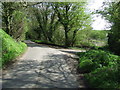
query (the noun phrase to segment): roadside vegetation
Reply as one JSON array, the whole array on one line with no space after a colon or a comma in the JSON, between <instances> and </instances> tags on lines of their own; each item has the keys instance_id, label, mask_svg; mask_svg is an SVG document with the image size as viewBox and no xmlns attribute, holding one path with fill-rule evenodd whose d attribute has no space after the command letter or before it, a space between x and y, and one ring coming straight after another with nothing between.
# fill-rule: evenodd
<instances>
[{"instance_id":1,"label":"roadside vegetation","mask_svg":"<svg viewBox=\"0 0 120 90\"><path fill-rule=\"evenodd\" d=\"M108 20L112 23L111 29L108 34L108 45L100 48L94 49L92 49L86 52L80 53L78 53L79 57L80 57L79 61L79 65L78 70L79 68L80 73L84 73L84 75L86 79L89 83L91 88L103 88L120 89L120 55L120 41L119 43L120 37L120 31L119 27L120 23L119 21L120 13L120 2L109 3L107 2L103 4L105 5L105 6L103 10L97 11L97 13L101 14Z\"/></svg>"},{"instance_id":2,"label":"roadside vegetation","mask_svg":"<svg viewBox=\"0 0 120 90\"><path fill-rule=\"evenodd\" d=\"M82 72L85 76L85 77L90 85L90 87L99 88L120 88L120 83L119 78L120 74L120 70L118 69L120 64L119 61L120 63L120 56L115 55L107 51L101 50L102 49L99 49L95 50L90 50L86 52L78 53L79 57L80 57L79 62L79 67L78 67L81 74Z\"/></svg>"},{"instance_id":3,"label":"roadside vegetation","mask_svg":"<svg viewBox=\"0 0 120 90\"><path fill-rule=\"evenodd\" d=\"M99 48L107 45L108 41L107 43L108 39L108 37L107 36L109 31L101 30L103 31L97 30L81 30L79 31L78 32L78 36L77 34L76 39L77 39L73 46L66 47L66 48L77 49L86 49L95 48ZM62 43L59 43L55 44L57 43L52 43L40 40L30 39L33 41L40 44L45 44L52 45L61 46L65 47L65 45L60 44Z\"/></svg>"},{"instance_id":4,"label":"roadside vegetation","mask_svg":"<svg viewBox=\"0 0 120 90\"><path fill-rule=\"evenodd\" d=\"M34 3L26 2L2 2L2 29L0 29L0 40L2 37L2 44L0 43L3 47L0 47L0 51L2 52L2 58L0 58L1 61L3 66L7 63L15 58L25 51L27 47L25 43L22 42L25 40L31 40L37 43L47 44L57 46L69 48L74 49L86 49L87 51L82 53L78 53L79 57L80 57L78 70L84 75L86 79L89 83L92 88L119 88L120 90L120 72L119 68L120 62L120 20L120 2L112 2L114 3L108 2L104 3L104 9L93 12L101 15L107 20L111 23L111 29L109 30L103 30L101 31L92 29L91 24L93 22L91 18L92 13L90 13L86 12L86 8L87 2L71 3L73 2L32 2Z\"/></svg>"},{"instance_id":5,"label":"roadside vegetation","mask_svg":"<svg viewBox=\"0 0 120 90\"><path fill-rule=\"evenodd\" d=\"M22 42L18 42L13 39L1 29L0 30L0 38L2 38L2 56L1 60L2 62L2 66L3 66L9 62L17 57L21 54L26 50L27 46L26 44Z\"/></svg>"}]
</instances>

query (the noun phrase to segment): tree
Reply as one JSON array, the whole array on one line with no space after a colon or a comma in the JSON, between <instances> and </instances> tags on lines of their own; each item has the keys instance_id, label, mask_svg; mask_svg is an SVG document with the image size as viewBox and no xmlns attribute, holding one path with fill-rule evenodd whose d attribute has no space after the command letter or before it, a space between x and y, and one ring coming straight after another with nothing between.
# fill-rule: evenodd
<instances>
[{"instance_id":1,"label":"tree","mask_svg":"<svg viewBox=\"0 0 120 90\"><path fill-rule=\"evenodd\" d=\"M5 2L3 3L2 4L2 25L4 30L10 35L10 30L11 28L10 23L12 16L13 12L15 11L14 4L13 2L8 2L10 3Z\"/></svg>"},{"instance_id":2,"label":"tree","mask_svg":"<svg viewBox=\"0 0 120 90\"><path fill-rule=\"evenodd\" d=\"M104 10L98 12L100 13L108 20L109 20L110 23L112 23L111 29L109 34L108 35L108 41L109 47L111 51L115 52L115 53L120 55L120 46L119 48L120 44L120 2L113 2L109 3L105 3L105 6L108 6L104 8Z\"/></svg>"},{"instance_id":3,"label":"tree","mask_svg":"<svg viewBox=\"0 0 120 90\"><path fill-rule=\"evenodd\" d=\"M2 26L3 30L4 30L11 36L15 39L18 40L22 40L23 38L24 36L25 38L25 33L27 30L27 23L26 8L23 6L25 5L24 2L18 2L20 3L16 2L18 3L14 2L3 2L2 5Z\"/></svg>"},{"instance_id":4,"label":"tree","mask_svg":"<svg viewBox=\"0 0 120 90\"><path fill-rule=\"evenodd\" d=\"M39 38L43 37L45 41L52 42L53 42L52 37L53 39L53 35L59 23L57 19L56 13L54 11L51 7L51 3L46 3L42 2L42 3L35 6L33 10L34 11L34 15L36 18L39 24L39 29L38 30L39 34Z\"/></svg>"},{"instance_id":5,"label":"tree","mask_svg":"<svg viewBox=\"0 0 120 90\"><path fill-rule=\"evenodd\" d=\"M65 34L65 46L67 46L67 47L71 45L72 47L76 40L75 38L77 33L80 29L81 29L85 28L87 23L88 24L90 24L86 21L89 19L89 15L87 15L85 11L85 7L83 6L85 6L85 2L76 3L60 2L61 3L56 2L58 3L53 3L52 6L55 11L56 12L60 23L63 25ZM69 34L71 31L72 33L71 37L72 37L70 41Z\"/></svg>"}]
</instances>

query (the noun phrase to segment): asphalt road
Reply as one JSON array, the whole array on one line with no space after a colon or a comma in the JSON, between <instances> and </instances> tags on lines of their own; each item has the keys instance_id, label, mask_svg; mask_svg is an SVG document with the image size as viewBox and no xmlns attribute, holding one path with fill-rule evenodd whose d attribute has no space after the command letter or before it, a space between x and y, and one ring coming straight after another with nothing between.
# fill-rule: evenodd
<instances>
[{"instance_id":1,"label":"asphalt road","mask_svg":"<svg viewBox=\"0 0 120 90\"><path fill-rule=\"evenodd\" d=\"M2 87L5 88L84 88L86 87L83 80L76 74L76 69L77 61L74 59L77 58L73 53L80 52L79 50L61 49L50 48L50 47L42 45L39 45L35 43L30 41L26 41L28 48L25 54L16 61L13 65L9 67L5 70L3 70L2 75Z\"/></svg>"}]
</instances>

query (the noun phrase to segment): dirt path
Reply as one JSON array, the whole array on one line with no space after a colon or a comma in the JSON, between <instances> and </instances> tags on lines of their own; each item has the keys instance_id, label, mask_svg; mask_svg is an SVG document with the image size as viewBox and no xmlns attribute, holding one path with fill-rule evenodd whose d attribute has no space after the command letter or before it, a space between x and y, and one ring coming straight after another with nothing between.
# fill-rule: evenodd
<instances>
[{"instance_id":1,"label":"dirt path","mask_svg":"<svg viewBox=\"0 0 120 90\"><path fill-rule=\"evenodd\" d=\"M2 78L2 83L3 83L2 87L5 88L84 88L86 87L84 84L83 80L78 81L78 76L76 73L76 68L73 67L75 67L77 63L74 58L76 58L76 56L70 53L76 52L80 52L78 51L62 49L56 49L41 45L39 45L30 41L28 42L28 49L26 53L18 60L17 61L13 66L8 68L8 69L3 71Z\"/></svg>"}]
</instances>

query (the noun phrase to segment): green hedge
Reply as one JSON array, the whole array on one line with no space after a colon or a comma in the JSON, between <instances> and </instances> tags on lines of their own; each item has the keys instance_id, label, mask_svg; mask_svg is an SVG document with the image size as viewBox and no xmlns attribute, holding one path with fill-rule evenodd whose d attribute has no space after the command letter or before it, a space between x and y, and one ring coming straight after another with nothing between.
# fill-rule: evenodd
<instances>
[{"instance_id":1,"label":"green hedge","mask_svg":"<svg viewBox=\"0 0 120 90\"><path fill-rule=\"evenodd\" d=\"M2 64L0 65L4 65L3 66L8 62L11 60L12 60L18 56L25 51L25 50L27 46L25 43L21 42L17 42L13 39L1 29L0 30L0 37L2 40L2 48L1 46L2 50L1 54L2 52L2 56L1 60Z\"/></svg>"},{"instance_id":2,"label":"green hedge","mask_svg":"<svg viewBox=\"0 0 120 90\"><path fill-rule=\"evenodd\" d=\"M120 77L119 79L120 75L119 67L120 63L119 65L120 60L120 56L114 55L106 51L100 50L90 50L90 51L79 53L77 54L80 56L79 63L79 70L81 70L81 73L85 73L85 76L89 83L91 87L100 88L120 88Z\"/></svg>"}]
</instances>

